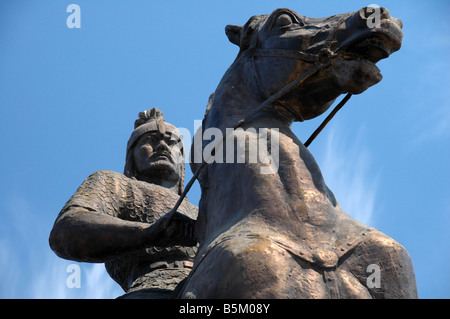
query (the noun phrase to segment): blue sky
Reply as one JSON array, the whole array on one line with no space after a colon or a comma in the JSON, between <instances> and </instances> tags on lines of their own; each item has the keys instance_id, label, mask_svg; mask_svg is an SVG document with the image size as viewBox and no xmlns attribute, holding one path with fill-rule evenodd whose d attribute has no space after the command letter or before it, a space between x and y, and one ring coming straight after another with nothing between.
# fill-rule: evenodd
<instances>
[{"instance_id":1,"label":"blue sky","mask_svg":"<svg viewBox=\"0 0 450 319\"><path fill-rule=\"evenodd\" d=\"M223 29L228 24L244 24L251 15L271 13L275 8L286 7L310 17L320 17L357 10L373 3L387 7L392 15L403 20L405 34L402 49L389 58L378 63L384 77L381 82L360 95L354 96L309 148L321 167L325 180L344 210L366 224L379 229L406 247L413 261L420 298L450 298L450 89L450 65L448 55L450 50L449 1L444 1L289 1L174 1L21 1L1 0L0 5L0 161L2 171L0 185L0 298L114 298L122 294L120 287L108 277L102 264L81 263L81 288L67 288L66 281L69 275L66 270L73 262L57 258L48 246L48 236L58 212L86 177L95 171L104 169L123 172L125 148L138 112L156 106L163 110L167 120L177 126L194 131L194 120L201 120L209 94L214 91L220 79L237 54L237 47L228 42ZM70 29L66 27L67 5L77 3L81 9L81 29ZM323 116L312 121L294 124L293 130L304 142L322 120ZM195 203L199 200L199 189L196 183L188 198ZM193 175L187 168L187 180Z\"/></svg>"}]
</instances>

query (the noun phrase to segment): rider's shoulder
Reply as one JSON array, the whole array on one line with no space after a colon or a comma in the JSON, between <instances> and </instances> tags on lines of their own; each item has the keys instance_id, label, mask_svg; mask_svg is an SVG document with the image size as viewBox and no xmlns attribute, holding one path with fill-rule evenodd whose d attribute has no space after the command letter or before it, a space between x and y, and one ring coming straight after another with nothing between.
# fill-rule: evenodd
<instances>
[{"instance_id":1,"label":"rider's shoulder","mask_svg":"<svg viewBox=\"0 0 450 319\"><path fill-rule=\"evenodd\" d=\"M120 173L108 170L100 170L98 171L93 172L95 173L90 174L86 180L105 180L124 179L130 179L124 175Z\"/></svg>"}]
</instances>

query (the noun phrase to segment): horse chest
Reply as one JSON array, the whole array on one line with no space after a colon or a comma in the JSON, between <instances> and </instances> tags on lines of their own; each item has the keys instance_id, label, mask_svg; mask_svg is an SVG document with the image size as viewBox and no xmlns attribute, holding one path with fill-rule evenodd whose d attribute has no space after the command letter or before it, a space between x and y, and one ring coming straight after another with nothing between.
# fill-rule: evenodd
<instances>
[{"instance_id":1,"label":"horse chest","mask_svg":"<svg viewBox=\"0 0 450 319\"><path fill-rule=\"evenodd\" d=\"M242 228L268 228L276 232L281 230L286 231L292 240L297 240L300 233L309 238L309 233L317 232L317 227L331 227L334 221L334 208L326 193L327 188L315 160L302 144L298 144L289 136L281 132L268 148L258 148L259 153L256 161L251 162L251 149L248 144L264 145L268 135L263 135L253 132L241 131L247 142L246 151L240 153L247 161L241 159L241 163L215 163L211 165L209 175L211 183L208 192L207 204L208 220L213 219L217 222L208 226L221 229L239 223ZM234 200L223 200L230 197Z\"/></svg>"}]
</instances>

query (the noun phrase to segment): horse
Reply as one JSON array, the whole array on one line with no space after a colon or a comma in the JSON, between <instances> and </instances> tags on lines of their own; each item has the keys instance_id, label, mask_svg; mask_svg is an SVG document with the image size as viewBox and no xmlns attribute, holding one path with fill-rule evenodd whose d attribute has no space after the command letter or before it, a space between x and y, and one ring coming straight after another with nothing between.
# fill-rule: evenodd
<instances>
[{"instance_id":1,"label":"horse","mask_svg":"<svg viewBox=\"0 0 450 319\"><path fill-rule=\"evenodd\" d=\"M201 189L197 227L199 247L192 271L179 292L178 298L243 298L247 299L268 298L417 298L417 291L411 258L403 246L380 231L363 224L344 212L326 183L313 156L291 130L292 123L314 118L324 113L341 94L359 94L380 81L382 77L376 63L400 49L402 40L402 21L391 16L387 9L378 7L378 23L373 23L373 8L367 7L356 11L323 18L310 18L288 9L278 9L267 15L254 15L244 26L228 25L225 29L228 39L239 47L239 53L224 75L210 99L201 130L215 129L224 132L229 128L240 128L234 131L234 147L244 147L245 162L209 161L198 177ZM266 158L249 161L249 145L267 140L267 136L276 136L278 166L269 165ZM214 156L225 155L225 150L217 148ZM195 173L201 164L193 162L190 166ZM274 146L267 148L270 156ZM205 149L204 141L200 148Z\"/></svg>"}]
</instances>

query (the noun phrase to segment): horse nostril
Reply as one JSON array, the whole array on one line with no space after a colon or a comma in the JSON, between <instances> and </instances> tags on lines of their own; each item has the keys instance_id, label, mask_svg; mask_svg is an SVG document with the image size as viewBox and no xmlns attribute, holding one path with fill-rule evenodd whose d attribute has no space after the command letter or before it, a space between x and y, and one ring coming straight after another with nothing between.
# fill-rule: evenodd
<instances>
[{"instance_id":1,"label":"horse nostril","mask_svg":"<svg viewBox=\"0 0 450 319\"><path fill-rule=\"evenodd\" d=\"M368 18L368 11L367 9L369 8L365 7L363 9L362 7L359 11L359 14L361 18L365 20L366 19Z\"/></svg>"}]
</instances>

